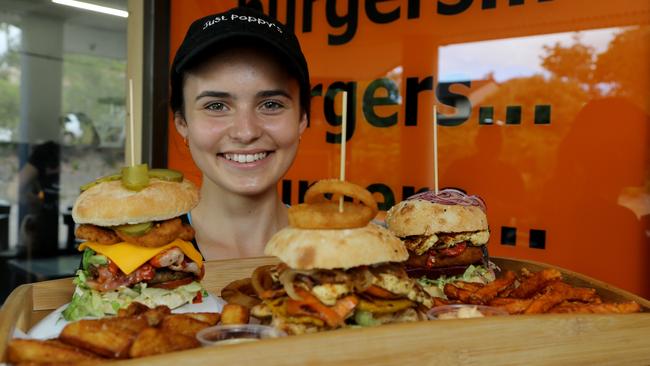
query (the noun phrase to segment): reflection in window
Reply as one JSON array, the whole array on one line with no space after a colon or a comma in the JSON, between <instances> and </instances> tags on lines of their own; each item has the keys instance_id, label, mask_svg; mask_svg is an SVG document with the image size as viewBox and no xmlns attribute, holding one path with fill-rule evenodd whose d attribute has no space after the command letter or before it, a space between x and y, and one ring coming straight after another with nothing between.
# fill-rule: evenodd
<instances>
[{"instance_id":1,"label":"reflection in window","mask_svg":"<svg viewBox=\"0 0 650 366\"><path fill-rule=\"evenodd\" d=\"M74 226L70 216L70 209L79 192L79 185L116 170L124 162L125 81L126 69L126 19L48 3L26 1L6 6L0 16L0 166L0 253L0 272L7 275L11 284L4 283L0 291L0 304L13 287L23 282L67 276L74 274L77 253L75 249ZM109 0L115 7L126 8L126 0Z\"/></svg>"}]
</instances>

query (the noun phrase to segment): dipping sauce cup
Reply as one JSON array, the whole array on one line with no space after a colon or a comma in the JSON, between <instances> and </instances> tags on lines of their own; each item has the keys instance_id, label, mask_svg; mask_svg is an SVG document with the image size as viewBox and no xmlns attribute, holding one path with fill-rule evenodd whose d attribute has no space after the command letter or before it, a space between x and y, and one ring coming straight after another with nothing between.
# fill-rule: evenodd
<instances>
[{"instance_id":1,"label":"dipping sauce cup","mask_svg":"<svg viewBox=\"0 0 650 366\"><path fill-rule=\"evenodd\" d=\"M446 305L433 308L427 312L427 317L431 320L454 319L477 318L489 316L499 316L510 315L504 310L499 308L480 305L464 304L453 304L451 305Z\"/></svg>"},{"instance_id":2,"label":"dipping sauce cup","mask_svg":"<svg viewBox=\"0 0 650 366\"><path fill-rule=\"evenodd\" d=\"M283 337L287 335L286 333L273 327L259 324L243 324L239 325L219 325L210 327L203 329L196 334L197 338L203 346L217 346L242 343L256 341L262 339Z\"/></svg>"}]
</instances>

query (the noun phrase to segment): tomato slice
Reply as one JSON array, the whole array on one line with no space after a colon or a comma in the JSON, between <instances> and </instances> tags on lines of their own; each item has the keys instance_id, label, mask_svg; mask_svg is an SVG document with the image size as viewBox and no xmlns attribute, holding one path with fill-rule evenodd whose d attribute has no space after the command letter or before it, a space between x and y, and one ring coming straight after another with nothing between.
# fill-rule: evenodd
<instances>
[{"instance_id":1,"label":"tomato slice","mask_svg":"<svg viewBox=\"0 0 650 366\"><path fill-rule=\"evenodd\" d=\"M459 255L466 250L467 246L467 242L461 242L451 247L445 248L438 251L438 252L441 256L448 257L454 257Z\"/></svg>"}]
</instances>

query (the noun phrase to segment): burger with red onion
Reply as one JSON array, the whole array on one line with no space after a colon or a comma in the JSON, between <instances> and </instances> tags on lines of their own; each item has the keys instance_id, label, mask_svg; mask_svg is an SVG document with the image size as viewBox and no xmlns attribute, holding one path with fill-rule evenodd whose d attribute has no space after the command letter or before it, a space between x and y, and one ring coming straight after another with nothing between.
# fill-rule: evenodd
<instances>
[{"instance_id":1,"label":"burger with red onion","mask_svg":"<svg viewBox=\"0 0 650 366\"><path fill-rule=\"evenodd\" d=\"M83 317L111 315L135 300L150 307L165 305L173 309L189 302L200 302L205 292L199 282L204 274L203 257L193 245L194 229L180 218L198 203L199 194L196 186L179 172L165 169L147 169L146 165L124 168L121 173L103 178L81 187L82 192L73 206L72 214L77 226L75 234L82 242L77 249L83 252L81 266L74 280L76 286L72 301L63 312L65 320L75 320Z\"/></svg>"},{"instance_id":2,"label":"burger with red onion","mask_svg":"<svg viewBox=\"0 0 650 366\"><path fill-rule=\"evenodd\" d=\"M445 297L441 290L447 282L459 280L475 282L488 282L494 279L493 265L489 261L487 246L490 235L486 213L486 206L484 201L476 195L469 195L457 189L444 189L436 193L432 191L423 192L412 196L394 206L387 212L386 221L389 230L402 239L409 253L409 257L406 263L407 271L411 277L421 278L421 283L429 284L428 290L436 296Z\"/></svg>"}]
</instances>

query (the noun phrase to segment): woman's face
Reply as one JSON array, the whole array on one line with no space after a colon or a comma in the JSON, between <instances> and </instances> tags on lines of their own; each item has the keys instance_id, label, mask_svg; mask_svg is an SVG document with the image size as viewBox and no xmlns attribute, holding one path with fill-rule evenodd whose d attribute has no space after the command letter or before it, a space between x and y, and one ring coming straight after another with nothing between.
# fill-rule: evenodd
<instances>
[{"instance_id":1,"label":"woman's face","mask_svg":"<svg viewBox=\"0 0 650 366\"><path fill-rule=\"evenodd\" d=\"M256 195L275 188L277 183L289 168L295 157L300 136L306 127L307 121L306 115L301 112L299 96L299 85L273 57L253 49L243 48L231 50L215 56L196 69L186 74L183 89L185 120L179 113L175 117L176 127L181 135L187 139L193 159L205 177L224 190L243 195Z\"/></svg>"}]
</instances>

